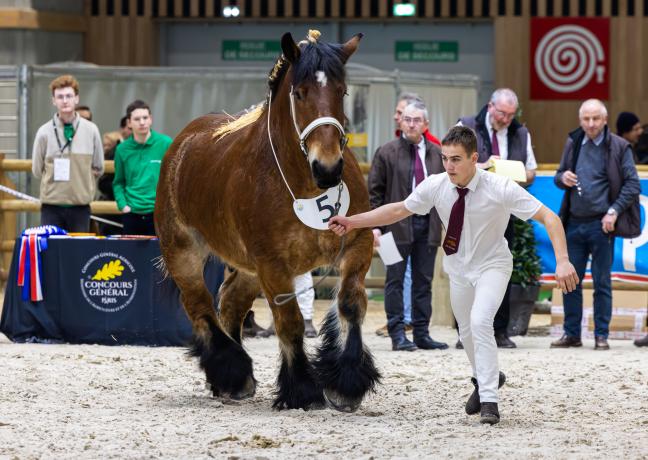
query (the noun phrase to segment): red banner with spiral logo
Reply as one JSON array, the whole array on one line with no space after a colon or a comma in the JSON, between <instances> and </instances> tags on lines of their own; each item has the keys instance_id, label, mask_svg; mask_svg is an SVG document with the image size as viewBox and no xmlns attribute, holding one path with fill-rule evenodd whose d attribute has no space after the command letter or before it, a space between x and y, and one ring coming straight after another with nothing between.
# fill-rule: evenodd
<instances>
[{"instance_id":1,"label":"red banner with spiral logo","mask_svg":"<svg viewBox=\"0 0 648 460\"><path fill-rule=\"evenodd\" d=\"M609 58L610 24L609 18L531 18L530 58L531 74L530 89L531 100L581 100L591 98L608 99L610 73Z\"/></svg>"}]
</instances>

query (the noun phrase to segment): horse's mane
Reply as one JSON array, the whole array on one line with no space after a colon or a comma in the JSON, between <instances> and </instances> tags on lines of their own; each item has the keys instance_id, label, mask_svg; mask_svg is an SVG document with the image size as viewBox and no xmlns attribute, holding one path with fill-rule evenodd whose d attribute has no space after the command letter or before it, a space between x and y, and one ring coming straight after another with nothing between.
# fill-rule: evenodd
<instances>
[{"instance_id":1,"label":"horse's mane","mask_svg":"<svg viewBox=\"0 0 648 460\"><path fill-rule=\"evenodd\" d=\"M323 71L326 75L328 81L337 82L344 82L346 76L345 72L342 45L319 42L320 32L316 30L310 30L307 39L299 42L300 58L292 64L293 74L293 86L297 86L303 83L316 83L315 71ZM222 137L237 131L257 121L264 112L267 101L249 111L216 129L213 137ZM282 54L277 60L268 77L268 85L271 97L275 95L290 65Z\"/></svg>"},{"instance_id":2,"label":"horse's mane","mask_svg":"<svg viewBox=\"0 0 648 460\"><path fill-rule=\"evenodd\" d=\"M232 119L232 120L219 126L215 131L213 135L214 138L221 137L239 130L253 123L260 118L264 111L265 105L264 103L260 103L250 109L245 111L245 113L237 117L229 115Z\"/></svg>"}]
</instances>

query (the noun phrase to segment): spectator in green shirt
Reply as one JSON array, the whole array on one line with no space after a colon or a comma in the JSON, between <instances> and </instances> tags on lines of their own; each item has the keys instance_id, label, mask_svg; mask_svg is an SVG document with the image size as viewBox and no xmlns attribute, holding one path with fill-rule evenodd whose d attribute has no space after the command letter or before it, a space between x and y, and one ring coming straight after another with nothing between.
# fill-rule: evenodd
<instances>
[{"instance_id":1,"label":"spectator in green shirt","mask_svg":"<svg viewBox=\"0 0 648 460\"><path fill-rule=\"evenodd\" d=\"M150 108L146 103L140 100L136 100L127 107L126 114L128 126L132 129L132 135L117 146L115 154L115 174L113 184L113 189L118 209L123 213L123 234L155 235L153 215L157 185L160 173L161 161L172 141L171 137L156 132L151 129L152 119Z\"/></svg>"}]
</instances>

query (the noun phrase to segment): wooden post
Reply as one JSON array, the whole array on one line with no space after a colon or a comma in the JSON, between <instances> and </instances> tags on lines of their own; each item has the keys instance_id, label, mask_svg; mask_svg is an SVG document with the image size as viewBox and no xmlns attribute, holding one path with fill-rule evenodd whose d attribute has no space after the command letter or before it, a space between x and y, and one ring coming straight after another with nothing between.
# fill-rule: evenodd
<instances>
[{"instance_id":1,"label":"wooden post","mask_svg":"<svg viewBox=\"0 0 648 460\"><path fill-rule=\"evenodd\" d=\"M13 212L7 212L1 209L0 210L0 241L13 240L16 238L16 214ZM12 253L10 252L3 252L0 256L0 280L5 281L8 279L9 269L11 263ZM0 169L0 184L10 188L15 189L15 185L5 173L4 169ZM0 200L12 199L15 197L3 192L0 195ZM5 153L0 153L0 161L4 160L5 156Z\"/></svg>"}]
</instances>

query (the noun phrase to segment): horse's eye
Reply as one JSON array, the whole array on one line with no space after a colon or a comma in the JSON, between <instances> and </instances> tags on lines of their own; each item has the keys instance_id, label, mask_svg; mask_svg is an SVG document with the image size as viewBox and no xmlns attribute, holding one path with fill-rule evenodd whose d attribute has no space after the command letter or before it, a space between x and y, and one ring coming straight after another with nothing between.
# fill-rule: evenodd
<instances>
[{"instance_id":1,"label":"horse's eye","mask_svg":"<svg viewBox=\"0 0 648 460\"><path fill-rule=\"evenodd\" d=\"M294 94L296 99L301 101L301 100L305 99L306 94L304 90L302 89L298 89L294 91Z\"/></svg>"}]
</instances>

